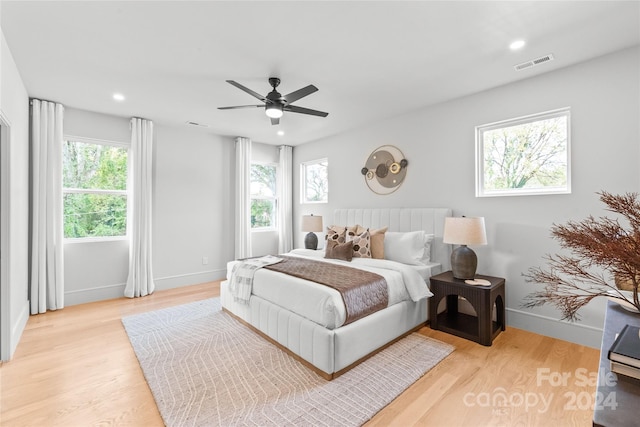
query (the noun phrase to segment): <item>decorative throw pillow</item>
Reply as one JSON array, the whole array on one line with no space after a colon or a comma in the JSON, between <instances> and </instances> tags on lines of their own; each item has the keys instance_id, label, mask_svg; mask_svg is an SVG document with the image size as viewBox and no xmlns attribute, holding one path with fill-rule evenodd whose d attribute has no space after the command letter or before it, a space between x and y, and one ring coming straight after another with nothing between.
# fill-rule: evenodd
<instances>
[{"instance_id":1,"label":"decorative throw pillow","mask_svg":"<svg viewBox=\"0 0 640 427\"><path fill-rule=\"evenodd\" d=\"M353 257L367 258L371 258L371 241L369 229L368 229L363 233L354 237L351 241L353 244Z\"/></svg>"},{"instance_id":2,"label":"decorative throw pillow","mask_svg":"<svg viewBox=\"0 0 640 427\"><path fill-rule=\"evenodd\" d=\"M361 226L356 224L357 225L351 226L346 226L346 240L347 242L352 240L358 235L362 233L362 232L366 229L362 228L362 231L358 231L361 229Z\"/></svg>"},{"instance_id":3,"label":"decorative throw pillow","mask_svg":"<svg viewBox=\"0 0 640 427\"><path fill-rule=\"evenodd\" d=\"M384 240L388 227L384 227L379 229L371 230L370 228L371 250L371 257L375 259L384 259ZM366 229L358 224L356 234L362 234Z\"/></svg>"},{"instance_id":4,"label":"decorative throw pillow","mask_svg":"<svg viewBox=\"0 0 640 427\"><path fill-rule=\"evenodd\" d=\"M336 259L348 261L351 261L353 256L353 242L339 243L334 240L328 240L325 251L325 258L332 259Z\"/></svg>"},{"instance_id":5,"label":"decorative throw pillow","mask_svg":"<svg viewBox=\"0 0 640 427\"><path fill-rule=\"evenodd\" d=\"M325 237L328 243L330 241L334 241L337 243L346 243L346 235L347 227L331 226L327 228L327 233Z\"/></svg>"}]
</instances>

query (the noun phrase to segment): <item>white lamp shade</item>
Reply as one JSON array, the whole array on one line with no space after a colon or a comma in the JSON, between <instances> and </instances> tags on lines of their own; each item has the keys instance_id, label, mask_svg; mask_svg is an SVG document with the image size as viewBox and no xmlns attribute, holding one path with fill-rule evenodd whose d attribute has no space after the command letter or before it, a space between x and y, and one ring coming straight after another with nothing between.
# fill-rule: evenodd
<instances>
[{"instance_id":1,"label":"white lamp shade","mask_svg":"<svg viewBox=\"0 0 640 427\"><path fill-rule=\"evenodd\" d=\"M323 230L322 225L322 216L304 215L302 219L301 231L306 232L319 232Z\"/></svg>"},{"instance_id":2,"label":"white lamp shade","mask_svg":"<svg viewBox=\"0 0 640 427\"><path fill-rule=\"evenodd\" d=\"M486 245L487 243L485 228L484 217L446 217L445 220L443 238L443 242L448 244L469 245Z\"/></svg>"}]
</instances>

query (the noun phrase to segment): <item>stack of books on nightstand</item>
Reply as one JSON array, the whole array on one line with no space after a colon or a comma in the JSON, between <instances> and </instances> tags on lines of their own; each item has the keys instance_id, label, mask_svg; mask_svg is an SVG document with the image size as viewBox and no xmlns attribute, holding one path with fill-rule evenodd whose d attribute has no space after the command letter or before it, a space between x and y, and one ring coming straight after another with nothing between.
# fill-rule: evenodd
<instances>
[{"instance_id":1,"label":"stack of books on nightstand","mask_svg":"<svg viewBox=\"0 0 640 427\"><path fill-rule=\"evenodd\" d=\"M640 380L640 328L626 324L620 333L619 333L609 351L608 356L610 363L610 369L615 373Z\"/></svg>"}]
</instances>

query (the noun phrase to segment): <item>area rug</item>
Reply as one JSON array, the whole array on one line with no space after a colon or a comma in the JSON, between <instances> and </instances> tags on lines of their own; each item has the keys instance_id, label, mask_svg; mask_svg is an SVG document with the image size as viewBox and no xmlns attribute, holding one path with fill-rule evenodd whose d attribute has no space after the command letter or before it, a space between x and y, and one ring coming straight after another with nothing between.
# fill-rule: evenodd
<instances>
[{"instance_id":1,"label":"area rug","mask_svg":"<svg viewBox=\"0 0 640 427\"><path fill-rule=\"evenodd\" d=\"M327 381L223 311L218 297L170 308L126 317L122 321L166 426L264 426L269 425L358 426L364 423L454 350L451 346L415 333L404 338L332 381Z\"/></svg>"}]
</instances>

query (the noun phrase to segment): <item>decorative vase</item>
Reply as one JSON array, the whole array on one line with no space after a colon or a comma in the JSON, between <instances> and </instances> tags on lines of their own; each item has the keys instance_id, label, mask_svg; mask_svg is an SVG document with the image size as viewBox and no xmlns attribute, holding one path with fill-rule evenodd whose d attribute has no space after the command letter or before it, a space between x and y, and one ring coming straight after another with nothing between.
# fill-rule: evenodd
<instances>
[{"instance_id":1,"label":"decorative vase","mask_svg":"<svg viewBox=\"0 0 640 427\"><path fill-rule=\"evenodd\" d=\"M633 281L627 278L623 278L617 275L614 276L614 280L616 287L620 290L629 291L633 292L635 289L633 283ZM640 277L637 277L638 280L640 280Z\"/></svg>"},{"instance_id":2,"label":"decorative vase","mask_svg":"<svg viewBox=\"0 0 640 427\"><path fill-rule=\"evenodd\" d=\"M619 292L623 297L619 295L612 295L609 299L619 304L623 308L628 311L636 313L640 313L640 307L634 303L634 292L638 293L638 289L634 287L633 281L627 278L621 277L617 275L614 275L614 282ZM640 281L640 275L636 278Z\"/></svg>"}]
</instances>

